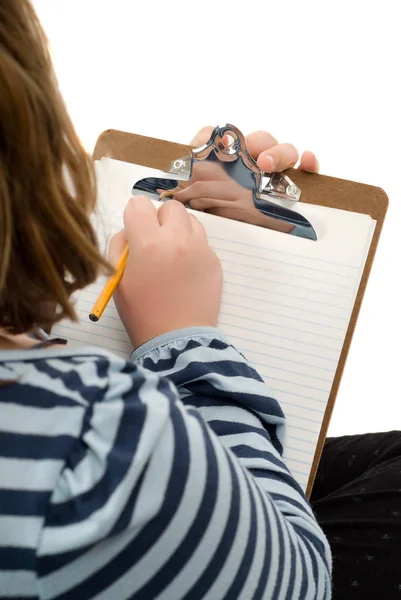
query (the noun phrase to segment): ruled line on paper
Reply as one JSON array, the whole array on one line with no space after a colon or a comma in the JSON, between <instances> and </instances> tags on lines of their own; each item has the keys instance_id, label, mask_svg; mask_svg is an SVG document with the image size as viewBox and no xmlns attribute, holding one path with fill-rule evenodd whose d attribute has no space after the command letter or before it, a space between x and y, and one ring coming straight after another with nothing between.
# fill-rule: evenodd
<instances>
[{"instance_id":1,"label":"ruled line on paper","mask_svg":"<svg viewBox=\"0 0 401 600\"><path fill-rule=\"evenodd\" d=\"M226 264L232 264L238 267L244 266L247 267L247 263L249 259L249 255L240 253L235 250L228 251L212 245L213 250L219 253L222 262ZM283 270L284 261L280 261L280 268L270 268L266 267L266 263L262 259L258 259L261 263L253 265L255 269L262 273L269 273L278 274L282 277L283 272L289 276L293 276L294 272L289 270L287 264L287 269ZM311 270L309 267L303 267L301 268L310 275L302 275L298 272L296 276L298 279L302 279L308 281L317 281L321 283L322 279L316 276L312 277L310 274ZM229 259L223 254L226 252L233 256L233 255L246 257L247 260L242 261ZM352 281L356 278L354 275L344 275L336 274L334 275L340 279L346 278ZM336 286L351 289L353 288L348 283L342 283L336 282ZM313 269L321 275L323 273L328 276L331 276L330 272L319 269ZM262 279L266 279L263 276ZM270 260L269 263L271 265Z\"/></svg>"},{"instance_id":2,"label":"ruled line on paper","mask_svg":"<svg viewBox=\"0 0 401 600\"><path fill-rule=\"evenodd\" d=\"M260 312L264 314L268 313L276 316L280 316L283 312L274 312L271 310L267 310L266 306L267 307L275 306L282 307L292 308L295 312L299 311L306 312L312 314L316 316L321 315L327 317L331 317L329 319L347 321L346 317L342 316L336 316L314 310L306 309L293 306L289 306L278 302L274 302L270 299L271 300L265 302L263 308L255 308L255 301L252 306L252 312ZM239 304L234 302L229 302L226 298L223 302L224 305L232 306L244 310L250 310L250 305ZM303 319L304 322L310 323L321 324L320 322L312 321L307 319ZM333 325L333 328L344 330L344 326L338 327ZM237 294L231 293L231 296L235 296ZM242 295L242 298L246 298L246 296ZM250 299L255 300L251 297L247 297ZM262 301L257 300L258 303Z\"/></svg>"},{"instance_id":3,"label":"ruled line on paper","mask_svg":"<svg viewBox=\"0 0 401 600\"><path fill-rule=\"evenodd\" d=\"M264 249L270 253L284 255L293 257L295 260L294 264L296 264L296 261L303 260L307 260L318 262L327 263L331 264L348 269L353 269L357 271L359 270L359 266L354 266L341 263L338 263L334 261L328 261L322 258L316 259L308 256L296 254L297 253L282 250L272 247L265 246ZM249 247L250 248L258 249L260 247L248 242L242 242L236 241L235 243L241 246ZM231 243L231 241L223 237L219 237L215 235L212 235L208 238L212 240L215 239L222 241ZM327 212L331 211L328 207ZM256 258L260 258L259 254ZM286 260L284 264L288 264Z\"/></svg>"},{"instance_id":4,"label":"ruled line on paper","mask_svg":"<svg viewBox=\"0 0 401 600\"><path fill-rule=\"evenodd\" d=\"M329 335L315 332L313 328L312 332L309 325L318 326L320 332L323 324L309 321L310 320L302 320L302 324L306 325L306 328L300 329L290 324L288 325L283 325L265 317L271 314L266 310L264 323L278 328L295 332L308 333L315 336L342 342L342 337ZM220 317L225 316L246 321L248 323L255 323L260 324L261 318L253 318L242 314L242 315L222 310L220 312ZM279 318L284 319L298 323L299 321L298 317L277 315ZM343 333L345 328L334 328ZM248 308L244 310L252 311L252 308ZM324 327L329 328L331 327L324 324Z\"/></svg>"},{"instance_id":5,"label":"ruled line on paper","mask_svg":"<svg viewBox=\"0 0 401 600\"><path fill-rule=\"evenodd\" d=\"M309 291L302 288L297 289L303 293L299 296L291 294L292 298L298 302L300 301L304 302L305 301L322 305L339 309L350 309L351 299L345 298L341 298L341 300L346 300L345 306L340 303L338 298L336 303L330 302L329 304L325 299L332 297L328 292L325 298L316 299L308 297ZM251 287L240 282L231 280L227 277L227 288L228 284L252 290L252 292L263 292L264 294L267 292L271 295L276 295L288 298L289 296L288 290L277 291L277 287L267 290L266 288L262 288L258 286L253 286ZM260 301L264 298L259 297Z\"/></svg>"}]
</instances>

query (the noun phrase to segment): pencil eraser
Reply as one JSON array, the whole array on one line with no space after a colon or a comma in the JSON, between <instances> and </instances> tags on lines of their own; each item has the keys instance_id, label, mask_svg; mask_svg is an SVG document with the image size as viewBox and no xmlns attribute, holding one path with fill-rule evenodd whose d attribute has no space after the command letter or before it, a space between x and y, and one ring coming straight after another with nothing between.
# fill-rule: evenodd
<instances>
[{"instance_id":1,"label":"pencil eraser","mask_svg":"<svg viewBox=\"0 0 401 600\"><path fill-rule=\"evenodd\" d=\"M97 317L94 313L90 313L92 314L89 314L89 319L93 322L97 322L99 320L98 315Z\"/></svg>"}]
</instances>

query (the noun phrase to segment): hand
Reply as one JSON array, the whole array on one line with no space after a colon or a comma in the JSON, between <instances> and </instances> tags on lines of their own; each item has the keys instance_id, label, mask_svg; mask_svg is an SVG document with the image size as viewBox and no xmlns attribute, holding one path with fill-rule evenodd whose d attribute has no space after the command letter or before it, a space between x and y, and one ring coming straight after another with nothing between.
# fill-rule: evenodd
<instances>
[{"instance_id":1,"label":"hand","mask_svg":"<svg viewBox=\"0 0 401 600\"><path fill-rule=\"evenodd\" d=\"M205 231L200 222L188 212L183 205L175 201L165 202L158 211L148 198L141 196L131 199L124 212L124 230L115 235L111 241L109 256L111 262L115 264L128 241L130 251L124 275L114 298L118 312L133 345L137 347L152 338L167 332L191 326L216 326L220 307L222 288L222 271L220 262L208 243Z\"/></svg>"}]
</instances>

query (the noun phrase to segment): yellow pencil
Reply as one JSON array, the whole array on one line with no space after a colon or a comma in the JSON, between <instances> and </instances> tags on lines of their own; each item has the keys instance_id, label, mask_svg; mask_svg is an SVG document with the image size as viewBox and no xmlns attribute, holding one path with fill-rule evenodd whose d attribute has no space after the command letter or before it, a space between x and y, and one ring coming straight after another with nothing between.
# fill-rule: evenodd
<instances>
[{"instance_id":1,"label":"yellow pencil","mask_svg":"<svg viewBox=\"0 0 401 600\"><path fill-rule=\"evenodd\" d=\"M89 315L89 319L94 322L98 321L102 315L107 305L120 282L124 272L129 252L128 243L124 249L117 264L115 273L109 278L92 309Z\"/></svg>"}]
</instances>

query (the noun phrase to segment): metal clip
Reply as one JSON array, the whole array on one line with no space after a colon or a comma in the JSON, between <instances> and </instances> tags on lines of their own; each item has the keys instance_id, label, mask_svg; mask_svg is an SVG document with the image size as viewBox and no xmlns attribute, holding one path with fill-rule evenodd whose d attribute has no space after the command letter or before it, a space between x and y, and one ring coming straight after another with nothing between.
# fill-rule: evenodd
<instances>
[{"instance_id":1,"label":"metal clip","mask_svg":"<svg viewBox=\"0 0 401 600\"><path fill-rule=\"evenodd\" d=\"M264 174L263 181L264 185L261 193L264 194L276 196L276 197L297 202L299 201L301 195L301 191L292 181L288 176L280 173L273 173L268 175Z\"/></svg>"},{"instance_id":2,"label":"metal clip","mask_svg":"<svg viewBox=\"0 0 401 600\"><path fill-rule=\"evenodd\" d=\"M203 146L192 151L191 155L178 158L171 162L164 179L147 178L134 186L133 193L167 190L173 195L175 189L189 188L196 182L208 183L208 196L201 201L206 203L204 209L224 217L235 219L300 237L317 240L316 232L310 222L296 210L288 209L288 201L295 204L300 200L301 191L286 174L278 173L264 173L247 151L244 135L233 125L228 124L214 129L208 142ZM192 199L188 199L188 206L192 201L199 200L196 196ZM217 202L223 189L222 202ZM189 182L183 186L180 181Z\"/></svg>"},{"instance_id":3,"label":"metal clip","mask_svg":"<svg viewBox=\"0 0 401 600\"><path fill-rule=\"evenodd\" d=\"M176 159L172 162L168 173L174 175L181 180L190 180L192 173L193 157L194 156L190 155L182 158Z\"/></svg>"},{"instance_id":4,"label":"metal clip","mask_svg":"<svg viewBox=\"0 0 401 600\"><path fill-rule=\"evenodd\" d=\"M273 173L269 174L265 172L263 174L263 186L261 193L296 202L299 201L301 195L301 191L288 176L281 173ZM168 173L175 176L179 179L184 180L189 180L192 175L193 160L198 160L197 155L198 151L194 150L192 155L186 156L172 161Z\"/></svg>"}]
</instances>

